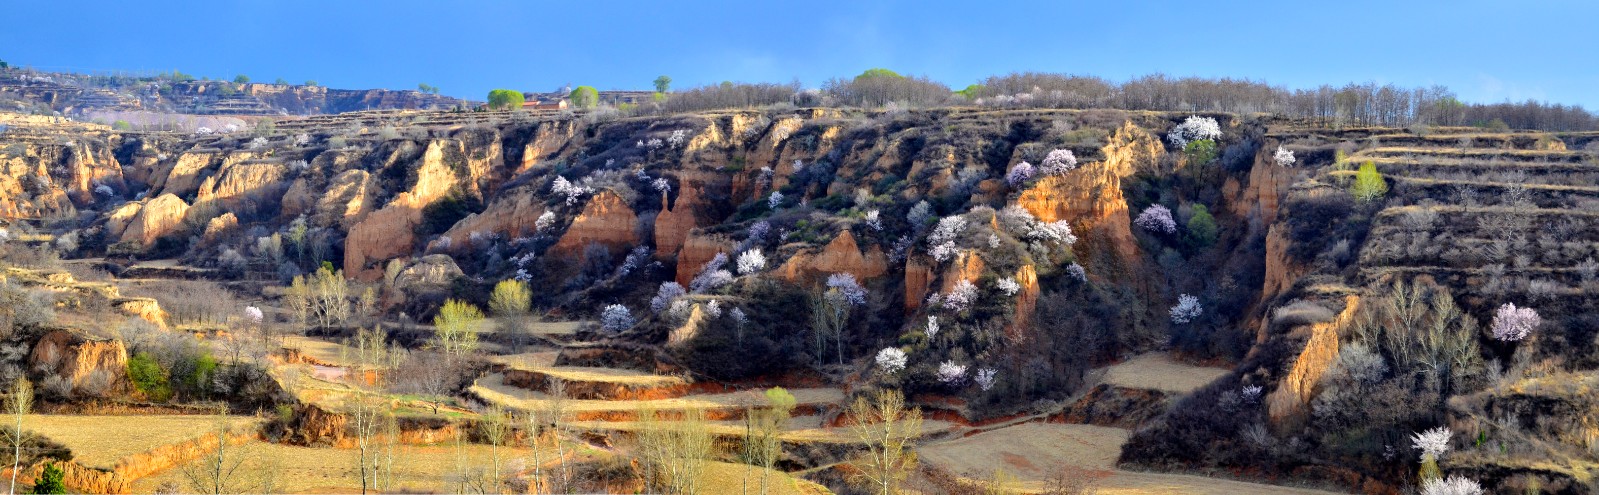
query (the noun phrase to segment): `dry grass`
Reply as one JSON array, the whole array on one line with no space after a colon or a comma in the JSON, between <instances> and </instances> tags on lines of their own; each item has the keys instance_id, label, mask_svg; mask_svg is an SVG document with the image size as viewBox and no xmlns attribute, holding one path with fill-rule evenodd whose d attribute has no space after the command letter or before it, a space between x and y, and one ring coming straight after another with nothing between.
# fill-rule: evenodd
<instances>
[{"instance_id":1,"label":"dry grass","mask_svg":"<svg viewBox=\"0 0 1599 495\"><path fill-rule=\"evenodd\" d=\"M1186 393L1203 386L1226 374L1228 370L1224 368L1200 367L1177 362L1166 353L1147 353L1109 367L1104 378L1105 383L1125 388L1157 390L1176 393Z\"/></svg>"},{"instance_id":2,"label":"dry grass","mask_svg":"<svg viewBox=\"0 0 1599 495\"><path fill-rule=\"evenodd\" d=\"M305 356L320 362L336 366L351 366L356 364L351 357L357 355L353 349L342 344L319 338L294 335L284 337L284 348L298 349Z\"/></svg>"},{"instance_id":3,"label":"dry grass","mask_svg":"<svg viewBox=\"0 0 1599 495\"><path fill-rule=\"evenodd\" d=\"M701 486L702 493L713 494L728 494L745 493L745 482L748 481L748 493L765 493L773 495L821 495L832 494L824 487L812 482L794 477L782 471L768 470L750 465L718 462L709 462L706 466ZM760 486L762 471L766 471L767 491L761 492Z\"/></svg>"},{"instance_id":4,"label":"dry grass","mask_svg":"<svg viewBox=\"0 0 1599 495\"><path fill-rule=\"evenodd\" d=\"M1032 493L1042 490L1046 479L1058 468L1068 465L1110 473L1109 477L1099 483L1098 494L1205 494L1209 495L1326 494L1330 492L1242 482L1188 475L1119 471L1114 469L1114 464L1130 432L1124 429L1085 425L1040 423L1036 422L1007 427L959 439L922 446L918 452L923 461L969 479L986 480L999 468L1015 476L1018 481L1007 486L1012 489Z\"/></svg>"},{"instance_id":5,"label":"dry grass","mask_svg":"<svg viewBox=\"0 0 1599 495\"><path fill-rule=\"evenodd\" d=\"M297 493L344 493L359 492L360 486L356 469L357 451L348 449L314 448L255 442L248 445L248 451L266 465L271 466L282 491ZM454 445L436 446L401 446L396 461L395 470L399 479L393 491L457 493L457 489L448 479L462 465L473 467L489 465L490 447L486 445L467 444L457 449ZM181 469L174 468L134 481L133 488L134 493L150 493L165 482L175 483L185 491L189 490ZM502 462L530 457L528 450L501 448Z\"/></svg>"},{"instance_id":6,"label":"dry grass","mask_svg":"<svg viewBox=\"0 0 1599 495\"><path fill-rule=\"evenodd\" d=\"M800 416L792 418L779 435L780 440L793 443L847 444L860 442L853 431L847 427L824 427L821 416ZM635 432L644 428L644 423L633 421L575 421L570 424L578 430L600 431ZM743 421L733 420L708 421L708 430L715 436L741 438L748 433ZM923 435L952 431L962 427L951 422L938 420L923 420L922 427Z\"/></svg>"},{"instance_id":7,"label":"dry grass","mask_svg":"<svg viewBox=\"0 0 1599 495\"><path fill-rule=\"evenodd\" d=\"M121 459L160 447L193 440L213 431L215 423L214 416L154 415L119 416L51 415L29 415L24 421L24 430L30 430L65 446L73 452L74 460L86 466L107 469L113 468ZM253 427L258 420L252 417L237 417L232 420L235 429Z\"/></svg>"},{"instance_id":8,"label":"dry grass","mask_svg":"<svg viewBox=\"0 0 1599 495\"><path fill-rule=\"evenodd\" d=\"M573 382L613 383L641 387L666 387L688 384L682 377L653 374L632 370L609 368L573 366L553 366L555 352L539 352L513 355L491 357L489 361L501 364L513 369L535 372Z\"/></svg>"},{"instance_id":9,"label":"dry grass","mask_svg":"<svg viewBox=\"0 0 1599 495\"><path fill-rule=\"evenodd\" d=\"M566 404L569 411L577 413L585 412L634 411L645 408L661 411L669 411L689 409L737 409L768 404L762 390L750 390L737 392L695 395L669 399L634 401L568 400ZM548 398L545 394L505 385L502 375L492 374L478 380L469 390L490 402L518 409L525 410L544 407ZM832 388L789 389L800 405L841 403L845 397L840 390Z\"/></svg>"}]
</instances>

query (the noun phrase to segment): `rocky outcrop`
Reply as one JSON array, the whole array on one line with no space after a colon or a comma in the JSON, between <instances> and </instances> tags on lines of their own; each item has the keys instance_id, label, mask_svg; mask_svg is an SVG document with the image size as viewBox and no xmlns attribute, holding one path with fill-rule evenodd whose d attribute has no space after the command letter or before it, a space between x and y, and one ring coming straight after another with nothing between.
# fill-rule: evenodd
<instances>
[{"instance_id":1,"label":"rocky outcrop","mask_svg":"<svg viewBox=\"0 0 1599 495\"><path fill-rule=\"evenodd\" d=\"M634 212L619 196L609 191L601 191L590 198L582 213L577 216L550 252L566 256L581 256L583 250L590 244L597 244L607 248L616 254L638 244L639 240L636 232L637 218Z\"/></svg>"},{"instance_id":2,"label":"rocky outcrop","mask_svg":"<svg viewBox=\"0 0 1599 495\"><path fill-rule=\"evenodd\" d=\"M202 235L202 240L208 245L217 243L237 229L238 225L238 220L236 215L231 212L226 212L208 221Z\"/></svg>"},{"instance_id":3,"label":"rocky outcrop","mask_svg":"<svg viewBox=\"0 0 1599 495\"><path fill-rule=\"evenodd\" d=\"M687 287L704 265L715 257L717 253L727 253L730 257L734 248L733 243L724 237L711 235L691 234L686 240L678 255L675 281Z\"/></svg>"},{"instance_id":4,"label":"rocky outcrop","mask_svg":"<svg viewBox=\"0 0 1599 495\"><path fill-rule=\"evenodd\" d=\"M705 187L703 182L691 182L685 178L680 178L679 194L673 207L668 208L663 203L663 209L656 217L654 225L654 240L658 255L669 256L678 252L690 231L710 223L700 211L705 205L701 190Z\"/></svg>"},{"instance_id":5,"label":"rocky outcrop","mask_svg":"<svg viewBox=\"0 0 1599 495\"><path fill-rule=\"evenodd\" d=\"M508 239L530 236L536 232L536 222L539 216L545 212L545 205L543 200L529 190L524 190L502 195L482 212L468 215L453 226L442 236L451 239L452 249L470 249L470 238L473 233L491 233L498 234Z\"/></svg>"},{"instance_id":6,"label":"rocky outcrop","mask_svg":"<svg viewBox=\"0 0 1599 495\"><path fill-rule=\"evenodd\" d=\"M296 180L283 197L282 206L284 215L291 218L300 215L308 215L310 223L317 226L349 229L375 207L376 191L370 172L352 169L342 172L330 179L324 188L318 190L305 179Z\"/></svg>"},{"instance_id":7,"label":"rocky outcrop","mask_svg":"<svg viewBox=\"0 0 1599 495\"><path fill-rule=\"evenodd\" d=\"M849 230L843 231L819 251L814 253L797 253L789 258L775 273L780 277L791 282L803 280L814 281L834 273L850 273L861 281L881 276L887 273L887 257L878 246L872 246L864 252L860 249L854 236Z\"/></svg>"},{"instance_id":8,"label":"rocky outcrop","mask_svg":"<svg viewBox=\"0 0 1599 495\"><path fill-rule=\"evenodd\" d=\"M65 330L56 330L45 335L34 346L29 358L29 369L44 370L49 374L61 377L71 383L74 391L96 397L117 393L127 389L126 364L128 357L127 352L120 340L96 340Z\"/></svg>"},{"instance_id":9,"label":"rocky outcrop","mask_svg":"<svg viewBox=\"0 0 1599 495\"><path fill-rule=\"evenodd\" d=\"M144 203L130 220L120 239L123 242L135 243L144 247L149 247L159 238L174 232L180 228L189 211L189 205L173 194L164 194Z\"/></svg>"},{"instance_id":10,"label":"rocky outcrop","mask_svg":"<svg viewBox=\"0 0 1599 495\"><path fill-rule=\"evenodd\" d=\"M1290 289L1297 280L1308 272L1309 268L1295 261L1288 253L1290 242L1285 232L1288 227L1284 225L1274 225L1268 229L1265 241L1265 277L1260 296L1261 301L1269 301Z\"/></svg>"},{"instance_id":11,"label":"rocky outcrop","mask_svg":"<svg viewBox=\"0 0 1599 495\"><path fill-rule=\"evenodd\" d=\"M514 172L518 174L533 170L539 163L552 158L567 145L575 135L578 128L575 120L558 120L541 122L535 126L533 138L523 147L521 163Z\"/></svg>"},{"instance_id":12,"label":"rocky outcrop","mask_svg":"<svg viewBox=\"0 0 1599 495\"><path fill-rule=\"evenodd\" d=\"M128 298L120 298L113 301L114 305L124 314L141 318L162 328L166 328L167 313L163 310L156 299L140 297L132 297Z\"/></svg>"},{"instance_id":13,"label":"rocky outcrop","mask_svg":"<svg viewBox=\"0 0 1599 495\"><path fill-rule=\"evenodd\" d=\"M217 174L203 180L199 187L196 204L215 201L228 210L252 212L256 210L276 206L288 187L282 180L286 172L286 167L281 164L265 162L234 163L230 161L221 168Z\"/></svg>"},{"instance_id":14,"label":"rocky outcrop","mask_svg":"<svg viewBox=\"0 0 1599 495\"><path fill-rule=\"evenodd\" d=\"M1134 259L1138 252L1138 246L1132 235L1127 204L1122 191L1122 179L1142 170L1153 170L1164 150L1158 139L1128 121L1113 134L1102 150L1105 159L1087 163L1063 175L1044 177L1020 195L1016 202L1042 221L1049 222L1065 219L1081 230L1095 232L1096 236L1110 241L1117 256L1123 259Z\"/></svg>"},{"instance_id":15,"label":"rocky outcrop","mask_svg":"<svg viewBox=\"0 0 1599 495\"><path fill-rule=\"evenodd\" d=\"M1039 297L1040 288L1037 274L1033 265L1024 265L1017 272L1014 277L1021 289L1016 295L1015 315L1010 327L1013 331L1028 327Z\"/></svg>"},{"instance_id":16,"label":"rocky outcrop","mask_svg":"<svg viewBox=\"0 0 1599 495\"><path fill-rule=\"evenodd\" d=\"M905 271L905 296L904 303L907 313L920 308L932 285L934 274L932 267L917 258L913 258L907 261Z\"/></svg>"},{"instance_id":17,"label":"rocky outcrop","mask_svg":"<svg viewBox=\"0 0 1599 495\"><path fill-rule=\"evenodd\" d=\"M446 163L445 142L433 141L428 146L416 171L416 180L409 190L398 194L383 208L368 215L351 228L346 239L344 269L347 277L368 282L377 280L382 274L381 262L412 252L416 243L415 228L422 220L422 209L454 191L459 186L474 184L456 175L455 168Z\"/></svg>"},{"instance_id":18,"label":"rocky outcrop","mask_svg":"<svg viewBox=\"0 0 1599 495\"><path fill-rule=\"evenodd\" d=\"M1296 359L1288 374L1281 380L1277 389L1267 397L1269 415L1274 424L1281 426L1292 423L1303 417L1310 402L1319 391L1318 387L1323 376L1338 358L1340 346L1340 332L1349 325L1358 311L1361 300L1355 295L1346 296L1344 309L1333 321L1313 324L1304 328L1309 334L1308 340Z\"/></svg>"}]
</instances>

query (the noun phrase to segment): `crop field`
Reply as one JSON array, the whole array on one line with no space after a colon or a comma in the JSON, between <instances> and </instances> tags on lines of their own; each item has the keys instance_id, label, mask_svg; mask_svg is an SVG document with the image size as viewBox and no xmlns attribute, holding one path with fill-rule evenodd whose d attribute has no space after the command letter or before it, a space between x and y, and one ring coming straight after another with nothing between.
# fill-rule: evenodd
<instances>
[{"instance_id":1,"label":"crop field","mask_svg":"<svg viewBox=\"0 0 1599 495\"><path fill-rule=\"evenodd\" d=\"M1175 361L1166 353L1146 353L1109 367L1104 378L1105 383L1125 388L1158 390L1175 393L1186 393L1203 386L1226 374L1228 369L1196 366Z\"/></svg>"}]
</instances>

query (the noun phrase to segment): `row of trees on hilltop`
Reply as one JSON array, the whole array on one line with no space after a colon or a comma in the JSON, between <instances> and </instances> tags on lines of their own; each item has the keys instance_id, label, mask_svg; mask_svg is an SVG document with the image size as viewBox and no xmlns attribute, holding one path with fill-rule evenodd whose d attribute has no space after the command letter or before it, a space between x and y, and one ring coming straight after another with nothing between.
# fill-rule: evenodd
<instances>
[{"instance_id":1,"label":"row of trees on hilltop","mask_svg":"<svg viewBox=\"0 0 1599 495\"><path fill-rule=\"evenodd\" d=\"M1141 110L1246 113L1268 113L1315 120L1326 125L1364 125L1401 126L1421 125L1466 126L1564 131L1599 129L1599 117L1579 106L1539 102L1465 103L1446 87L1439 85L1412 88L1372 82L1293 89L1256 80L1225 78L1177 77L1155 74L1117 83L1100 77L1031 72L991 76L958 91L926 77L905 75L877 67L850 78L832 78L819 89L803 89L800 83L737 83L728 81L670 93L671 77L662 76L653 81L658 97L640 110L659 114L773 105L881 107L900 108L974 104L999 107ZM582 86L572 92L573 107L594 108L595 102L577 94L592 87Z\"/></svg>"}]
</instances>

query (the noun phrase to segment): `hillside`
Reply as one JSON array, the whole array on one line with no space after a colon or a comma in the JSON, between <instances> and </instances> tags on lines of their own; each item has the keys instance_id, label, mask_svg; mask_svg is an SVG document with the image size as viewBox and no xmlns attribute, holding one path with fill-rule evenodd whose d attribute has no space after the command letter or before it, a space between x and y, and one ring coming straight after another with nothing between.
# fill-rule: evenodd
<instances>
[{"instance_id":1,"label":"hillside","mask_svg":"<svg viewBox=\"0 0 1599 495\"><path fill-rule=\"evenodd\" d=\"M253 404L293 397L292 414L266 428L295 445L348 445L341 419L367 400L385 400L410 416L404 435L440 435L500 408L526 414L562 404L596 436L639 430L655 412L704 414L719 435L737 437L761 387L788 386L799 398L784 469L833 488L846 478L848 400L884 389L902 390L925 414L924 434L934 466L994 466L965 460L984 436L1109 434L1084 469L1117 469L1113 489L1188 482L1159 470L1377 493L1403 493L1419 481L1411 434L1444 425L1454 433L1438 466L1503 491L1535 485L1553 493L1588 493L1594 458L1584 383L1593 379L1595 257L1599 259L1599 132L1492 131L1465 127L1325 127L1311 120L1219 113L960 107L873 110L777 107L630 117L601 113L384 111L286 119L251 135L138 132L40 117L0 113L0 221L8 227L7 263L38 265L10 277L37 290L87 291L44 251L106 274L110 286L161 300L161 324L228 349L232 333L295 334L258 350L270 386L228 400ZM419 357L445 345L433 325L446 299L492 308L490 292L504 279L525 282L534 318L491 311L491 323L471 330L475 360L428 393L382 386L420 377ZM293 287L325 269L347 281L343 312L296 309ZM264 324L242 324L235 309L214 318L173 295L218 291L265 311ZM1519 337L1494 322L1504 303L1533 308L1541 321ZM379 326L378 345L408 349L409 359L369 357L369 329ZM600 471L621 448L606 440L583 454ZM104 322L72 328L121 343L125 334ZM1030 490L1057 466L1023 469Z\"/></svg>"}]
</instances>

